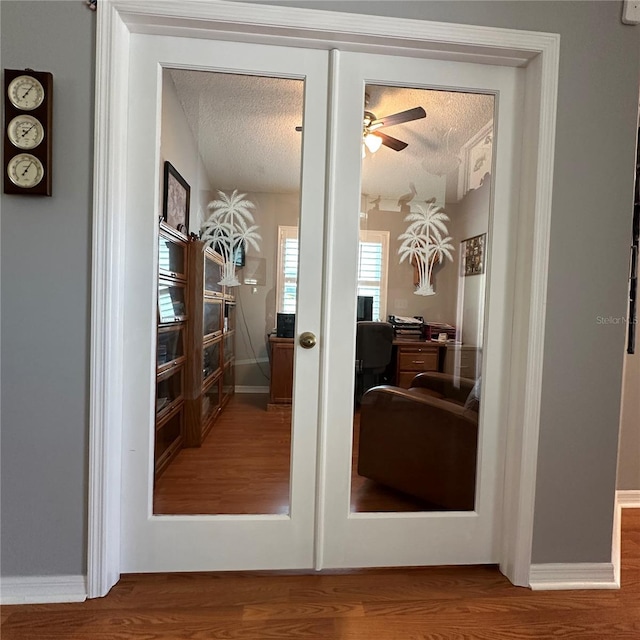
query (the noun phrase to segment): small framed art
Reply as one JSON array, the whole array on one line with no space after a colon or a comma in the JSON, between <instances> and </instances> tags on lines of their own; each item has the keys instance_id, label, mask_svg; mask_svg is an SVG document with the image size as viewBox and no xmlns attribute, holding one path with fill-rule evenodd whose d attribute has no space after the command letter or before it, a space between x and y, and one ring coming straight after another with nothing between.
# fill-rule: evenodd
<instances>
[{"instance_id":1,"label":"small framed art","mask_svg":"<svg viewBox=\"0 0 640 640\"><path fill-rule=\"evenodd\" d=\"M462 272L462 276L478 275L484 273L485 269L485 257L486 233L466 239L461 242Z\"/></svg>"},{"instance_id":2,"label":"small framed art","mask_svg":"<svg viewBox=\"0 0 640 640\"><path fill-rule=\"evenodd\" d=\"M163 218L168 225L187 235L189 226L190 186L170 162L165 161L164 166Z\"/></svg>"}]
</instances>

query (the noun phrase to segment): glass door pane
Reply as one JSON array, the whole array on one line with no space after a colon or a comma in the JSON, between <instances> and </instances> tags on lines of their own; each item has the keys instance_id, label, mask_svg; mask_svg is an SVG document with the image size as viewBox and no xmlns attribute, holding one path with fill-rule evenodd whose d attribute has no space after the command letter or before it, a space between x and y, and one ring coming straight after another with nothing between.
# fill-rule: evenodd
<instances>
[{"instance_id":1,"label":"glass door pane","mask_svg":"<svg viewBox=\"0 0 640 640\"><path fill-rule=\"evenodd\" d=\"M475 507L481 367L488 252L487 234L490 226L493 143L494 95L369 84L365 88L360 227L360 248L358 254L358 321L356 329L356 387L350 508L352 512L473 511Z\"/></svg>"},{"instance_id":2,"label":"glass door pane","mask_svg":"<svg viewBox=\"0 0 640 640\"><path fill-rule=\"evenodd\" d=\"M176 181L171 187L180 190L181 180L190 184L188 225L183 234L192 238L179 248L189 254L187 270L170 243L160 242L158 269L163 278L159 294L161 319L179 318L175 305L184 304L188 320L184 394L184 442L169 462L162 456L163 468L154 486L155 514L288 514L290 510L291 446L291 417L293 381L293 334L278 338L277 327L279 314L286 311L294 319L298 294L288 295L286 309L279 304L282 264L278 250L280 226L299 227L302 132L304 81L267 76L171 69L163 71L161 148L164 162L171 165L163 174ZM272 353L275 338L288 341L290 363L283 368ZM183 378L158 378L159 401L175 404L165 391L169 381ZM187 272L187 285L176 288L169 276ZM282 378L286 378L289 390L287 398L275 393ZM289 266L297 279L298 253ZM187 174L199 176L197 185L186 179ZM194 478L187 486L181 481L186 475Z\"/></svg>"},{"instance_id":3,"label":"glass door pane","mask_svg":"<svg viewBox=\"0 0 640 640\"><path fill-rule=\"evenodd\" d=\"M163 225L160 231L158 241L158 270L160 274L182 280L186 280L186 247L177 234L170 228Z\"/></svg>"},{"instance_id":4,"label":"glass door pane","mask_svg":"<svg viewBox=\"0 0 640 640\"><path fill-rule=\"evenodd\" d=\"M157 341L157 363L158 371L168 368L185 361L184 350L184 328L180 325L168 325L170 326L158 328Z\"/></svg>"}]
</instances>

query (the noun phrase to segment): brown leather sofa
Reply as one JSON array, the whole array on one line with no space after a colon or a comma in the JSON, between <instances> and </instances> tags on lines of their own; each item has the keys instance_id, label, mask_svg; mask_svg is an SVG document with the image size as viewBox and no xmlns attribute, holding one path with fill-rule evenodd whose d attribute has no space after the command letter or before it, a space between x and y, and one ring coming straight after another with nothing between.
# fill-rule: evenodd
<instances>
[{"instance_id":1,"label":"brown leather sofa","mask_svg":"<svg viewBox=\"0 0 640 640\"><path fill-rule=\"evenodd\" d=\"M474 510L478 429L479 385L473 380L436 373L423 373L416 376L409 389L385 385L372 388L363 395L361 404L358 469L360 475L421 499L443 510Z\"/></svg>"}]
</instances>

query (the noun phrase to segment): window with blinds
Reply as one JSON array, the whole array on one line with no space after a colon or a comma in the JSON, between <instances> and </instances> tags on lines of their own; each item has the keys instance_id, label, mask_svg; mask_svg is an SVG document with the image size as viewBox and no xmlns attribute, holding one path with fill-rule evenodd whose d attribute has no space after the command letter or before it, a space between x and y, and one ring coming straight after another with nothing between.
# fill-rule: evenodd
<instances>
[{"instance_id":1,"label":"window with blinds","mask_svg":"<svg viewBox=\"0 0 640 640\"><path fill-rule=\"evenodd\" d=\"M297 280L298 260L298 246L297 227L279 226L278 230L279 234L278 250L277 281L278 303L278 312L283 313L295 313L296 309Z\"/></svg>"},{"instance_id":2,"label":"window with blinds","mask_svg":"<svg viewBox=\"0 0 640 640\"><path fill-rule=\"evenodd\" d=\"M386 316L386 304L389 231L364 230L360 232L357 295L373 296L373 320L383 320ZM297 227L279 226L279 245L277 270L278 278L277 288L278 296L278 311L282 313L295 313L296 307L296 298L298 255Z\"/></svg>"}]
</instances>

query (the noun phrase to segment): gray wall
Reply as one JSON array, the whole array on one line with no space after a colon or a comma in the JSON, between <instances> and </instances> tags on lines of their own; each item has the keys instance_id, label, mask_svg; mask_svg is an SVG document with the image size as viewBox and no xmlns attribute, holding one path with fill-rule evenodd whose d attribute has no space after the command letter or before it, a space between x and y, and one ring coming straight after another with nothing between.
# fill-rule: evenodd
<instances>
[{"instance_id":1,"label":"gray wall","mask_svg":"<svg viewBox=\"0 0 640 640\"><path fill-rule=\"evenodd\" d=\"M562 36L550 274L544 370L543 403L533 556L534 562L600 562L609 561L622 368L623 327L597 323L597 317L624 316L639 69L640 28L620 24L621 2L309 2L300 0L292 5L425 19L555 32ZM3 67L31 67L52 71L56 77L54 198L42 200L11 197L2 198L2 394L3 424L2 457L2 571L4 575L75 574L85 571L86 512L88 336L93 55L93 15L79 2L0 2Z\"/></svg>"},{"instance_id":2,"label":"gray wall","mask_svg":"<svg viewBox=\"0 0 640 640\"><path fill-rule=\"evenodd\" d=\"M54 73L53 171L53 197L2 196L1 244L2 372L2 491L1 546L3 575L78 574L86 572L86 547L89 342L90 258L94 59L94 14L80 2L0 2L2 68L30 68Z\"/></svg>"}]
</instances>

